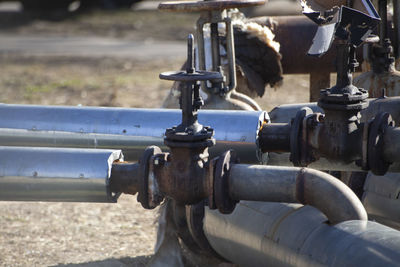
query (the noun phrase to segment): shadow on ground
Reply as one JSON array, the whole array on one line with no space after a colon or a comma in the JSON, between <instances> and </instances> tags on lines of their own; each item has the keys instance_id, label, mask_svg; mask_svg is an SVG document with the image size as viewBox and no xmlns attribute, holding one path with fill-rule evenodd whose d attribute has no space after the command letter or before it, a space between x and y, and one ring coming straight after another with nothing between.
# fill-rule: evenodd
<instances>
[{"instance_id":1,"label":"shadow on ground","mask_svg":"<svg viewBox=\"0 0 400 267\"><path fill-rule=\"evenodd\" d=\"M139 267L146 266L146 265L150 259L151 259L152 255L146 255L144 256L139 256L131 258L132 257L127 257L115 259L115 258L98 261L89 262L74 264L75 263L65 264L61 264L53 266L54 267L121 267L128 266Z\"/></svg>"}]
</instances>

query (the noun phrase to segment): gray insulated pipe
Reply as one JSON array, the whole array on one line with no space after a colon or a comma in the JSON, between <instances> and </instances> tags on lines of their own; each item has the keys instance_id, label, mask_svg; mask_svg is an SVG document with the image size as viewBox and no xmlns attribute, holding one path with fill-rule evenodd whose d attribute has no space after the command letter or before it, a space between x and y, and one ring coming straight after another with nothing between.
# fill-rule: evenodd
<instances>
[{"instance_id":1,"label":"gray insulated pipe","mask_svg":"<svg viewBox=\"0 0 400 267\"><path fill-rule=\"evenodd\" d=\"M400 260L400 232L393 229L374 222L357 220L345 221L333 226L326 224L327 218L319 211L313 207L296 204L261 202L242 201L236 207L233 213L229 215L225 215L206 209L203 229L210 244L217 253L226 259L240 266L371 266L399 266Z\"/></svg>"}]
</instances>

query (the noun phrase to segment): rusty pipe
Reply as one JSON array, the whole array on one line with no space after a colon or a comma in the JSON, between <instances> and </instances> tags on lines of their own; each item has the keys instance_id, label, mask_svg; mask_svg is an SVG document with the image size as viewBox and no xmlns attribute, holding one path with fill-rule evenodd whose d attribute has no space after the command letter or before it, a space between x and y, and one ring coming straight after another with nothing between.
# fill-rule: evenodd
<instances>
[{"instance_id":1,"label":"rusty pipe","mask_svg":"<svg viewBox=\"0 0 400 267\"><path fill-rule=\"evenodd\" d=\"M259 134L259 146L262 152L286 152L290 151L290 135L291 125L288 123L273 123L269 124L264 124Z\"/></svg>"},{"instance_id":2,"label":"rusty pipe","mask_svg":"<svg viewBox=\"0 0 400 267\"><path fill-rule=\"evenodd\" d=\"M312 43L313 38L317 30L317 25L306 17L301 15L302 16L282 16L260 17L253 18L250 20L271 28L275 36L274 40L280 43L280 52L282 55L282 67L285 74L318 73L335 72L335 63L336 53L335 49L330 49L325 55L320 58L308 56L307 53ZM357 48L357 59L360 63L363 61L362 52L362 48ZM390 27L387 35L393 39L394 34L393 29ZM388 23L392 24L392 19L388 17ZM396 46L397 42L392 43Z\"/></svg>"},{"instance_id":3,"label":"rusty pipe","mask_svg":"<svg viewBox=\"0 0 400 267\"><path fill-rule=\"evenodd\" d=\"M133 195L137 193L139 189L139 164L131 162L114 162L112 166L110 179L109 180L109 187L111 192L120 193L132 194Z\"/></svg>"},{"instance_id":4,"label":"rusty pipe","mask_svg":"<svg viewBox=\"0 0 400 267\"><path fill-rule=\"evenodd\" d=\"M274 40L280 43L280 52L283 56L281 61L284 74L295 74L315 72L334 72L335 68L334 64L336 55L335 49L330 49L325 55L320 58L308 56L307 53L312 43L313 38L317 30L317 25L305 16L278 16L274 17L257 17L250 20L271 28L275 36ZM362 54L359 48L357 54L358 60L362 60Z\"/></svg>"},{"instance_id":5,"label":"rusty pipe","mask_svg":"<svg viewBox=\"0 0 400 267\"><path fill-rule=\"evenodd\" d=\"M326 215L331 223L334 224L349 220L367 220L367 213L357 196L343 183L334 177L326 173L308 168L283 167L236 164L231 167L229 179L229 190L231 198L235 200L245 200L275 202L298 203L314 206Z\"/></svg>"}]
</instances>

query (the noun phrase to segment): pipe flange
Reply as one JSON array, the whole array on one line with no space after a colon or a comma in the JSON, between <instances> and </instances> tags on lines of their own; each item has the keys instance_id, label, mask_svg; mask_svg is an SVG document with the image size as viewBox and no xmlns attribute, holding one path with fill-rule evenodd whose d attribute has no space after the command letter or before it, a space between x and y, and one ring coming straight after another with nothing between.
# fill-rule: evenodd
<instances>
[{"instance_id":1,"label":"pipe flange","mask_svg":"<svg viewBox=\"0 0 400 267\"><path fill-rule=\"evenodd\" d=\"M394 126L394 122L390 114L386 112L382 112L377 114L370 124L369 127L368 145L367 152L368 165L373 174L378 175L384 175L387 171L389 167L392 162L388 162L384 160L383 153L383 136L387 128Z\"/></svg>"},{"instance_id":2,"label":"pipe flange","mask_svg":"<svg viewBox=\"0 0 400 267\"><path fill-rule=\"evenodd\" d=\"M217 161L215 167L214 178L214 182L213 199L215 206L220 212L224 214L228 214L232 213L235 208L237 201L232 199L229 194L229 175L230 167L232 163L237 163L239 162L236 155L236 151L230 150L220 156Z\"/></svg>"},{"instance_id":3,"label":"pipe flange","mask_svg":"<svg viewBox=\"0 0 400 267\"><path fill-rule=\"evenodd\" d=\"M181 12L194 12L205 11L222 10L227 9L248 7L258 5L263 5L267 0L225 0L221 1L217 0L212 1L177 1L163 2L159 4L158 8L159 10Z\"/></svg>"},{"instance_id":4,"label":"pipe flange","mask_svg":"<svg viewBox=\"0 0 400 267\"><path fill-rule=\"evenodd\" d=\"M302 136L303 120L309 115L313 114L313 111L308 107L304 107L296 113L296 115L291 124L290 141L290 160L293 164L295 166L301 166L303 167L308 166L303 162L302 157L302 145L303 141L302 140Z\"/></svg>"},{"instance_id":5,"label":"pipe flange","mask_svg":"<svg viewBox=\"0 0 400 267\"><path fill-rule=\"evenodd\" d=\"M145 150L142 155L140 160L139 161L139 188L138 192L137 201L141 203L142 207L146 209L153 209L154 207L150 205L149 200L149 171L150 161L153 156L162 152L160 148L156 146L150 146L145 149Z\"/></svg>"}]
</instances>

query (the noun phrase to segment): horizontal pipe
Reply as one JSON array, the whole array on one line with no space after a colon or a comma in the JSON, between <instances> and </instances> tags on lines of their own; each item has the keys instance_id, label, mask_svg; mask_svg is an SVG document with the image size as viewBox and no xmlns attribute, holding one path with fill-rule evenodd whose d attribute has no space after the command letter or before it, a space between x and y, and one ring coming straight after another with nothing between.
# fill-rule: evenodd
<instances>
[{"instance_id":1,"label":"horizontal pipe","mask_svg":"<svg viewBox=\"0 0 400 267\"><path fill-rule=\"evenodd\" d=\"M290 152L287 146L280 142L274 142L277 135L283 140L289 138L289 130L282 123L290 124L292 119L295 117L297 112L303 107L309 107L315 112L325 113L316 103L305 103L301 104L295 104L281 105L273 109L269 114L271 122L262 127L260 134L267 138L272 136L273 140L259 140L260 151L274 151L268 154L268 165L291 166L292 164L289 159L289 153L275 153L275 151L284 152ZM374 118L377 113L384 112L389 112L399 128L400 124L400 97L388 97L386 98L368 99L370 105L366 109L361 111L361 122L367 122ZM360 167L353 163L349 164L331 160L321 157L320 159L310 164L308 167L321 170L352 171L360 171ZM396 161L393 159L400 159L399 154L398 143L393 140L400 140L398 136L398 131L393 131L387 134L384 149L384 157L391 162ZM400 163L396 162L390 165L389 170L393 172L400 172ZM270 128L273 135L267 135ZM278 125L275 128L274 124Z\"/></svg>"},{"instance_id":2,"label":"horizontal pipe","mask_svg":"<svg viewBox=\"0 0 400 267\"><path fill-rule=\"evenodd\" d=\"M109 180L109 188L111 192L118 193L135 194L139 191L140 177L139 163L125 162L114 162L112 166L110 179Z\"/></svg>"},{"instance_id":3,"label":"horizontal pipe","mask_svg":"<svg viewBox=\"0 0 400 267\"><path fill-rule=\"evenodd\" d=\"M368 107L360 112L361 114L361 122L365 122L375 117L375 115L381 112L387 112L391 114L393 119L396 123L396 126L400 126L400 95L395 97L375 98L366 99L369 103ZM269 116L272 123L289 123L296 115L296 113L304 107L308 107L314 112L324 113L323 109L318 106L316 102L310 103L287 104L279 105L269 112Z\"/></svg>"},{"instance_id":4,"label":"horizontal pipe","mask_svg":"<svg viewBox=\"0 0 400 267\"><path fill-rule=\"evenodd\" d=\"M261 149L261 151L267 150L270 152L285 152L290 151L290 135L291 125L287 123L274 123L270 124L264 124L260 132L259 139L259 146Z\"/></svg>"},{"instance_id":5,"label":"horizontal pipe","mask_svg":"<svg viewBox=\"0 0 400 267\"><path fill-rule=\"evenodd\" d=\"M271 28L275 36L274 40L280 43L280 52L283 56L281 61L284 74L317 73L335 72L336 49L331 49L321 57L315 57L307 55L308 51L312 44L318 25L303 15L299 15L297 16L272 16L251 18L250 20ZM389 26L389 35L392 40L392 42L396 47L398 39L395 42L395 36L393 28ZM363 62L362 47L357 48L357 58L358 62ZM389 24L391 25L393 19L389 18Z\"/></svg>"},{"instance_id":6,"label":"horizontal pipe","mask_svg":"<svg viewBox=\"0 0 400 267\"><path fill-rule=\"evenodd\" d=\"M399 127L400 125L400 96L395 96L397 97L387 97L383 98L369 99L369 105L367 109L361 111L361 120L362 122L366 122L370 120L375 117L375 115L382 112L386 112L390 114L395 122L397 127Z\"/></svg>"},{"instance_id":7,"label":"horizontal pipe","mask_svg":"<svg viewBox=\"0 0 400 267\"><path fill-rule=\"evenodd\" d=\"M368 172L364 186L364 192L362 196L362 202L371 218L394 228L400 229L400 174L396 173L388 173L383 176L378 176Z\"/></svg>"},{"instance_id":8,"label":"horizontal pipe","mask_svg":"<svg viewBox=\"0 0 400 267\"><path fill-rule=\"evenodd\" d=\"M346 185L336 178L326 173L311 169L306 168L286 167L235 164L231 167L229 179L229 190L231 198L235 200L246 200L276 202L299 203L315 207L324 213L332 224L350 220L367 220L367 214L362 204L355 194Z\"/></svg>"},{"instance_id":9,"label":"horizontal pipe","mask_svg":"<svg viewBox=\"0 0 400 267\"><path fill-rule=\"evenodd\" d=\"M333 226L326 224L326 217L319 211L313 207L296 204L261 202L240 201L231 215L224 215L206 208L203 229L209 243L216 252L226 259L240 266L398 266L400 259L400 232L374 222L354 220L339 223Z\"/></svg>"},{"instance_id":10,"label":"horizontal pipe","mask_svg":"<svg viewBox=\"0 0 400 267\"><path fill-rule=\"evenodd\" d=\"M82 149L60 148L35 148L13 147L0 147L0 200L5 201L49 201L72 202L116 202L119 194L112 194L108 188L108 184L112 171L113 162L124 159L120 150L104 150Z\"/></svg>"},{"instance_id":11,"label":"horizontal pipe","mask_svg":"<svg viewBox=\"0 0 400 267\"><path fill-rule=\"evenodd\" d=\"M329 72L335 72L335 65L336 49L330 49L326 54L321 57L316 57L308 56L307 53L312 44L313 39L318 27L318 25L303 15L298 16L283 16L261 17L253 18L250 20L271 28L275 36L275 41L279 42L280 46L280 52L283 56L281 61L284 74L291 74ZM362 62L362 49L357 49L357 58L359 62Z\"/></svg>"},{"instance_id":12,"label":"horizontal pipe","mask_svg":"<svg viewBox=\"0 0 400 267\"><path fill-rule=\"evenodd\" d=\"M69 147L112 149L122 149L126 160L133 161L137 160L148 145L157 145L163 149L167 149L163 143L165 129L181 123L181 111L168 109L134 109L90 107L33 106L29 105L14 105L0 104L0 145L26 146ZM268 118L266 113L262 111L238 111L200 110L199 115L199 122L204 125L214 127L214 137L217 142L216 146L210 149L211 155L217 155L231 148L235 149L243 162L259 162L260 156L256 143L258 136L258 130L262 123Z\"/></svg>"}]
</instances>

